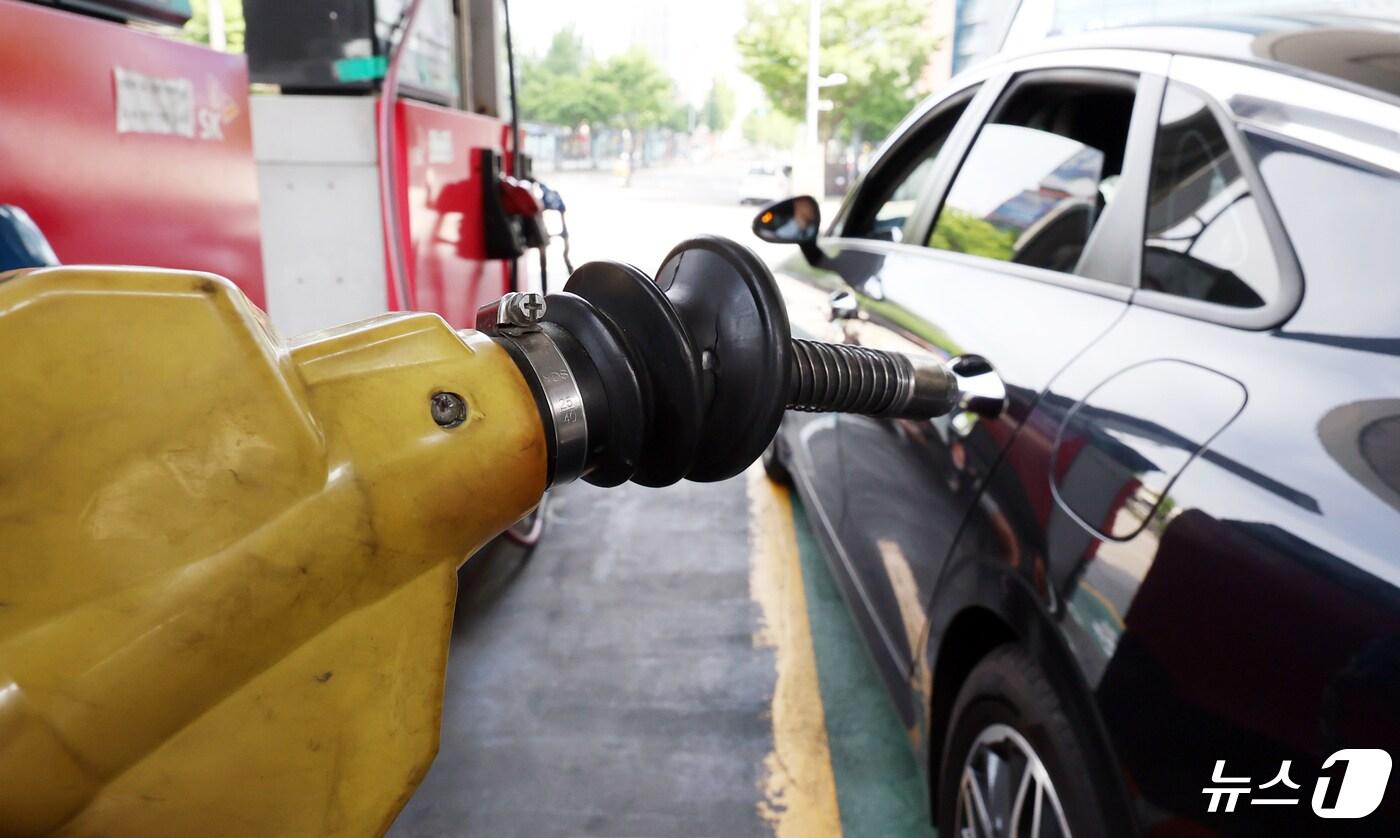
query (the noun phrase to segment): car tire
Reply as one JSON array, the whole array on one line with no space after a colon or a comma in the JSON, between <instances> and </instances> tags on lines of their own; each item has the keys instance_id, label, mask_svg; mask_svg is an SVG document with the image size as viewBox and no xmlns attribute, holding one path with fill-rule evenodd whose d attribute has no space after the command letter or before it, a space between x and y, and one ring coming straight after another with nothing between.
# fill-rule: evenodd
<instances>
[{"instance_id":1,"label":"car tire","mask_svg":"<svg viewBox=\"0 0 1400 838\"><path fill-rule=\"evenodd\" d=\"M779 441L776 437L764 450L761 456L761 463L768 478L776 484L790 487L793 483L793 478L784 461L781 450Z\"/></svg>"},{"instance_id":2,"label":"car tire","mask_svg":"<svg viewBox=\"0 0 1400 838\"><path fill-rule=\"evenodd\" d=\"M1060 699L1041 667L1020 646L1006 645L991 652L973 669L960 690L951 716L939 773L938 804L938 834L947 836L1003 834L1026 835L1037 834L1024 827L1035 814L1034 800L1041 798L1041 836L1072 835L1076 838L1096 838L1109 834L1086 764L1084 753ZM984 814L973 831L964 831L979 809ZM1026 789L1019 808L1015 803L1021 788Z\"/></svg>"}]
</instances>

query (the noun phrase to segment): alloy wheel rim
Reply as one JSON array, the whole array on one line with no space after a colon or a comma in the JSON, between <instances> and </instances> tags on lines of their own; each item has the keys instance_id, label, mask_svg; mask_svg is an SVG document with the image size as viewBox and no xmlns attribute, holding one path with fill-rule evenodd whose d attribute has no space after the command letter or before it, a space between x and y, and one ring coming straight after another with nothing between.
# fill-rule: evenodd
<instances>
[{"instance_id":1,"label":"alloy wheel rim","mask_svg":"<svg viewBox=\"0 0 1400 838\"><path fill-rule=\"evenodd\" d=\"M1045 765L1029 742L1013 728L1004 724L993 724L984 729L972 743L961 774L957 799L955 834L961 838L1069 838L1070 833L1059 797Z\"/></svg>"}]
</instances>

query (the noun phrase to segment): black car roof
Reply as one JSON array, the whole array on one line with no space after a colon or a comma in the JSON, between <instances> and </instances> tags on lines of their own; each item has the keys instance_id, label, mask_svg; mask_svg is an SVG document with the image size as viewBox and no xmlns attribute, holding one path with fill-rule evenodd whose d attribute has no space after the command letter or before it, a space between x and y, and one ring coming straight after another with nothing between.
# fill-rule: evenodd
<instances>
[{"instance_id":1,"label":"black car roof","mask_svg":"<svg viewBox=\"0 0 1400 838\"><path fill-rule=\"evenodd\" d=\"M1297 13L1238 16L1213 16L1105 29L1048 39L1029 52L1090 48L1123 48L1203 56L1248 63L1325 81L1400 103L1400 20L1331 13Z\"/></svg>"}]
</instances>

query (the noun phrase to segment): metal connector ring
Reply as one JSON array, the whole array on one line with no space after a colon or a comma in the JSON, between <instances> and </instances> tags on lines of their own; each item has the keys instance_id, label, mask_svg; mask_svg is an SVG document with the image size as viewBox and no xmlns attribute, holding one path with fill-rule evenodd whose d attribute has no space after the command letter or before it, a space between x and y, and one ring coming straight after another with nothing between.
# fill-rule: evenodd
<instances>
[{"instance_id":1,"label":"metal connector ring","mask_svg":"<svg viewBox=\"0 0 1400 838\"><path fill-rule=\"evenodd\" d=\"M543 331L512 331L499 333L496 339L512 342L531 368L542 392L543 401L547 404L555 456L551 485L569 482L581 476L587 464L588 432L585 405L575 374L553 340Z\"/></svg>"}]
</instances>

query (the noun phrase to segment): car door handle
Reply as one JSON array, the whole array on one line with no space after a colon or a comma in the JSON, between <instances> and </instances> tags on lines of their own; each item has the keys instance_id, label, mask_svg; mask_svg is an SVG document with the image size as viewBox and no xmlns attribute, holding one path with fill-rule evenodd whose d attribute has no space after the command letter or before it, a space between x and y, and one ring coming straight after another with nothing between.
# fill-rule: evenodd
<instances>
[{"instance_id":1,"label":"car door handle","mask_svg":"<svg viewBox=\"0 0 1400 838\"><path fill-rule=\"evenodd\" d=\"M852 319L859 315L859 304L854 294L845 290L840 290L831 293L828 299L827 319L830 321Z\"/></svg>"}]
</instances>

